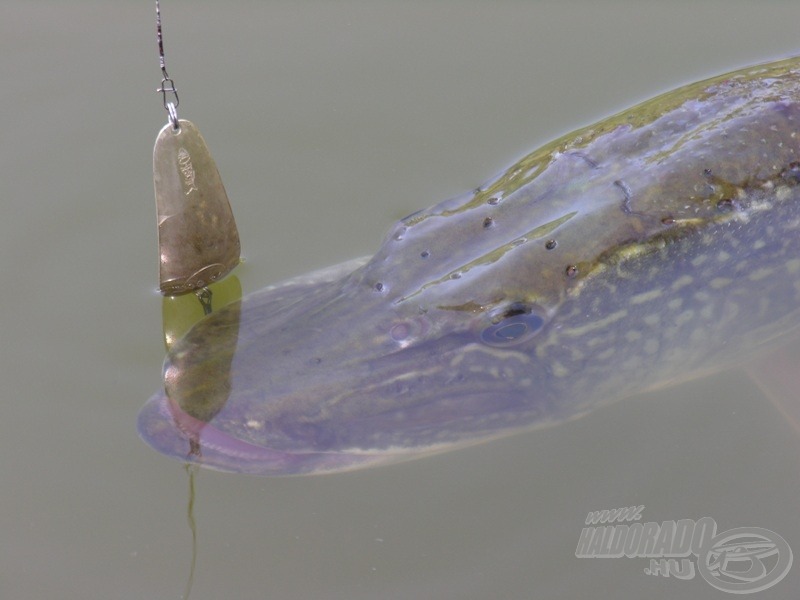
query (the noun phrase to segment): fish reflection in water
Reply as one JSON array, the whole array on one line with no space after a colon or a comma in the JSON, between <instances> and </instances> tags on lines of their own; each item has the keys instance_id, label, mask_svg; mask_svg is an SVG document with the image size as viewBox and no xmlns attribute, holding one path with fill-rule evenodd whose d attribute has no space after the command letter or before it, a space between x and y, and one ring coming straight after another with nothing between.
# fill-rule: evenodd
<instances>
[{"instance_id":1,"label":"fish reflection in water","mask_svg":"<svg viewBox=\"0 0 800 600\"><path fill-rule=\"evenodd\" d=\"M165 366L165 388L143 408L138 427L143 438L162 453L217 469L265 475L323 473L399 461L574 418L608 402L735 365L746 365L760 348L789 337L800 316L800 57L746 69L686 86L559 139L525 157L480 189L411 215L395 225L374 257L335 267L257 292L201 321L169 351Z\"/></svg>"}]
</instances>

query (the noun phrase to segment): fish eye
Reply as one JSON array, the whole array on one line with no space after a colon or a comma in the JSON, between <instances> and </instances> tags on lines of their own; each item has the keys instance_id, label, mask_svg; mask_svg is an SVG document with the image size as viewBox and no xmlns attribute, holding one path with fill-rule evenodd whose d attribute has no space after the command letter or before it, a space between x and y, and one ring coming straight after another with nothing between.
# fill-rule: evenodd
<instances>
[{"instance_id":1,"label":"fish eye","mask_svg":"<svg viewBox=\"0 0 800 600\"><path fill-rule=\"evenodd\" d=\"M489 345L495 346L514 345L527 339L539 331L544 323L544 318L530 306L519 303L515 303L496 313L491 320L491 324L482 330L480 334L481 341Z\"/></svg>"}]
</instances>

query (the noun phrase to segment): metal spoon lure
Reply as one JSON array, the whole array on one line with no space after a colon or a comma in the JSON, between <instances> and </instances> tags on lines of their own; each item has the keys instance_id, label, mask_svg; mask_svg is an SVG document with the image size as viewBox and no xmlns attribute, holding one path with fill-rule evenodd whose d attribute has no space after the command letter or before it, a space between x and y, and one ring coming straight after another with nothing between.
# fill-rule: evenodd
<instances>
[{"instance_id":1,"label":"metal spoon lure","mask_svg":"<svg viewBox=\"0 0 800 600\"><path fill-rule=\"evenodd\" d=\"M172 79L168 76L165 66L159 2L156 0L157 36L163 85L157 90L162 93L164 106L169 115L168 122L158 134L153 151L153 173L158 222L158 236L160 263L159 288L163 295L175 295L198 290L225 276L240 262L240 242L237 228L228 198L215 163L202 136L194 124L177 116L178 96Z\"/></svg>"}]
</instances>

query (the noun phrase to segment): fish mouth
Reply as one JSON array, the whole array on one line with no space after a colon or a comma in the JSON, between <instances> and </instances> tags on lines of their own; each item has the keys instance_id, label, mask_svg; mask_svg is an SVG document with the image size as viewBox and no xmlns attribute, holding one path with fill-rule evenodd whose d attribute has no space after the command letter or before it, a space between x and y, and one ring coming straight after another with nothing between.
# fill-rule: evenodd
<instances>
[{"instance_id":1,"label":"fish mouth","mask_svg":"<svg viewBox=\"0 0 800 600\"><path fill-rule=\"evenodd\" d=\"M217 470L267 476L333 473L401 462L478 443L530 428L530 423L546 421L549 411L539 397L534 403L531 392L506 382L502 372L488 373L494 367L473 368L492 356L469 344L451 355L445 354L445 362L420 370L407 370L387 359L373 362L365 372L373 376L349 382L346 378L324 387L299 388L287 394L268 395L268 390L249 390L241 395L233 384L228 400L210 415L205 405L200 410L164 390L150 398L138 417L139 436L162 454ZM451 369L453 361L465 369Z\"/></svg>"},{"instance_id":2,"label":"fish mouth","mask_svg":"<svg viewBox=\"0 0 800 600\"><path fill-rule=\"evenodd\" d=\"M285 451L244 440L221 429L214 422L208 423L198 420L182 410L165 394L160 393L153 396L145 405L139 415L137 428L140 436L146 443L163 455L188 463L219 471L260 476L293 476L337 473L404 462L482 443L533 429L531 425L509 419L500 427L486 428L478 434L459 437L444 435L441 440L435 434L413 446L392 446L370 449L352 447L339 450L299 450ZM543 420L536 426L545 426L550 424Z\"/></svg>"},{"instance_id":3,"label":"fish mouth","mask_svg":"<svg viewBox=\"0 0 800 600\"><path fill-rule=\"evenodd\" d=\"M355 286L347 277L336 281L308 278L257 293L202 320L172 347L165 363L164 389L153 396L139 414L138 431L143 440L163 454L218 470L264 475L290 475L337 472L407 460L499 437L548 419L552 395L545 390L546 370L532 360L529 350L496 348L479 342L473 330L453 330L408 347L398 347L385 332L380 342L375 323L385 323L386 306L363 301L350 295Z\"/></svg>"},{"instance_id":4,"label":"fish mouth","mask_svg":"<svg viewBox=\"0 0 800 600\"><path fill-rule=\"evenodd\" d=\"M137 428L140 436L152 447L160 453L187 463L197 464L214 470L262 476L285 476L342 472L380 464L394 463L413 458L415 453L399 451L359 452L353 450L344 452L326 451L286 452L255 444L238 438L218 428L212 423L206 423L186 413L163 392L153 396L145 405L139 415Z\"/></svg>"}]
</instances>

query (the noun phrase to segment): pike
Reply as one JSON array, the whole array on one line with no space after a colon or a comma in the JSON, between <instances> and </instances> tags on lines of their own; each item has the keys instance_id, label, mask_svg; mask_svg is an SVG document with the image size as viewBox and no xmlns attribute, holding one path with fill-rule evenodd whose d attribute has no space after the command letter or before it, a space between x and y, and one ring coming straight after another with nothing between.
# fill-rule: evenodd
<instances>
[{"instance_id":1,"label":"pike","mask_svg":"<svg viewBox=\"0 0 800 600\"><path fill-rule=\"evenodd\" d=\"M334 472L409 459L566 421L623 398L752 361L762 347L773 348L796 335L800 309L800 57L743 69L680 88L558 139L529 154L481 188L406 217L394 225L374 257L341 265L264 289L205 318L170 349L165 364L165 389L146 403L139 420L140 435L160 452L212 468L262 475L286 475Z\"/></svg>"}]
</instances>

